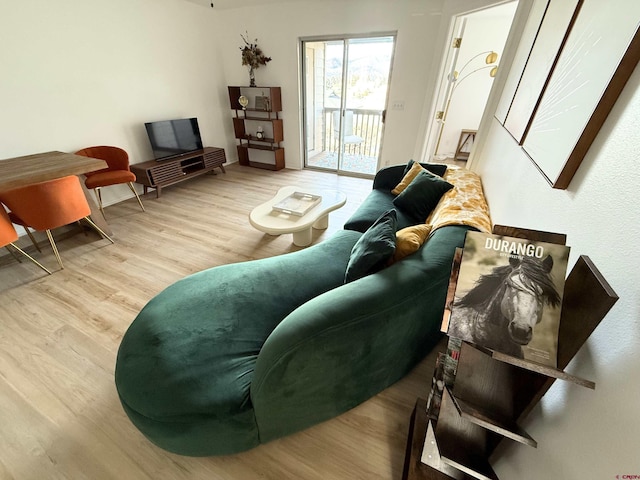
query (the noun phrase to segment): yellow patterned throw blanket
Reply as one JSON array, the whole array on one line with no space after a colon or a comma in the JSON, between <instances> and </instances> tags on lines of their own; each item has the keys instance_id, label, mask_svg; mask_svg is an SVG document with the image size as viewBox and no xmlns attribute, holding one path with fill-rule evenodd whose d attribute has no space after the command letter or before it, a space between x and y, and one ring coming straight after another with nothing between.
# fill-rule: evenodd
<instances>
[{"instance_id":1,"label":"yellow patterned throw blanket","mask_svg":"<svg viewBox=\"0 0 640 480\"><path fill-rule=\"evenodd\" d=\"M443 178L455 187L442 196L439 202L424 223L432 225L432 232L441 227L449 225L465 225L477 228L479 231L489 233L493 231L487 203L483 191L480 177L475 173L469 170L454 166L449 166Z\"/></svg>"}]
</instances>

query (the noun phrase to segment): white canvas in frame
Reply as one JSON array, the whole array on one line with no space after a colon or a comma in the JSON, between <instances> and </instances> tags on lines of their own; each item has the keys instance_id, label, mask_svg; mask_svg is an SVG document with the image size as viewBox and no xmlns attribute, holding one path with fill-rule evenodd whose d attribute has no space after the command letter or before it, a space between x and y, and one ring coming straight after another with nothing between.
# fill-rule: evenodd
<instances>
[{"instance_id":1,"label":"white canvas in frame","mask_svg":"<svg viewBox=\"0 0 640 480\"><path fill-rule=\"evenodd\" d=\"M614 98L608 98L607 102L601 102L617 70L638 29L640 14L640 2L585 0L544 92L523 144L524 149L553 187L565 189L609 111L637 61L637 41L634 45L632 54L628 55L625 67L629 71L624 79L616 78L614 87L618 91Z\"/></svg>"},{"instance_id":2,"label":"white canvas in frame","mask_svg":"<svg viewBox=\"0 0 640 480\"><path fill-rule=\"evenodd\" d=\"M504 126L518 142L522 143L535 108L555 63L577 7L581 2L577 0L551 0L547 7L534 44L514 97Z\"/></svg>"},{"instance_id":3,"label":"white canvas in frame","mask_svg":"<svg viewBox=\"0 0 640 480\"><path fill-rule=\"evenodd\" d=\"M504 126L511 105L527 62L545 13L549 0L534 0L521 36L518 45L514 59L504 86L502 94L494 115L497 120Z\"/></svg>"}]
</instances>

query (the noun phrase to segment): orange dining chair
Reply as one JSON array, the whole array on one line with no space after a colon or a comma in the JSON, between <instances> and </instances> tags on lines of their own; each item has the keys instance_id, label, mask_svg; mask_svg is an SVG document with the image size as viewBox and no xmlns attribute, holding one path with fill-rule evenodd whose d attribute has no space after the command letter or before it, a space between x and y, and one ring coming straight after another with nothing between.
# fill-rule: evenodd
<instances>
[{"instance_id":1,"label":"orange dining chair","mask_svg":"<svg viewBox=\"0 0 640 480\"><path fill-rule=\"evenodd\" d=\"M19 262L21 257L16 256L14 252L9 249L9 245L31 261L43 270L49 274L51 274L51 272L36 260L13 243L18 239L18 234L9 218L9 217L3 206L0 205L0 247L4 246Z\"/></svg>"},{"instance_id":2,"label":"orange dining chair","mask_svg":"<svg viewBox=\"0 0 640 480\"><path fill-rule=\"evenodd\" d=\"M107 162L108 168L86 173L85 187L94 190L101 212L104 213L101 196L101 188L112 185L126 183L135 196L142 210L145 210L140 198L133 185L136 178L135 174L129 170L129 158L127 152L119 147L109 146L95 146L85 148L76 152L76 155L80 155L103 160Z\"/></svg>"},{"instance_id":3,"label":"orange dining chair","mask_svg":"<svg viewBox=\"0 0 640 480\"><path fill-rule=\"evenodd\" d=\"M17 218L13 212L8 212L8 215L11 222L22 226L29 237L32 243L37 250L37 251L41 253L42 251L37 241L28 226L22 224L22 222L18 217Z\"/></svg>"},{"instance_id":4,"label":"orange dining chair","mask_svg":"<svg viewBox=\"0 0 640 480\"><path fill-rule=\"evenodd\" d=\"M40 231L45 231L61 269L64 267L54 240L50 230L84 219L103 237L113 243L112 239L89 218L91 211L84 192L77 176L68 176L62 178L29 185L0 193L0 201L6 205L11 211L14 223Z\"/></svg>"}]
</instances>

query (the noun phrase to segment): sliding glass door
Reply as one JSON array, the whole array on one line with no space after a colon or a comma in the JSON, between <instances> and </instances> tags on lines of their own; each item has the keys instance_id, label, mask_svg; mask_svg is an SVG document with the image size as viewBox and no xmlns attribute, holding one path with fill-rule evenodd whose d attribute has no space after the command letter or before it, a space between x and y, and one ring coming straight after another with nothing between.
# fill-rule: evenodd
<instances>
[{"instance_id":1,"label":"sliding glass door","mask_svg":"<svg viewBox=\"0 0 640 480\"><path fill-rule=\"evenodd\" d=\"M395 40L395 35L382 35L365 37L302 40L304 91L305 166L356 175L371 176L377 171L383 135L384 118Z\"/></svg>"}]
</instances>

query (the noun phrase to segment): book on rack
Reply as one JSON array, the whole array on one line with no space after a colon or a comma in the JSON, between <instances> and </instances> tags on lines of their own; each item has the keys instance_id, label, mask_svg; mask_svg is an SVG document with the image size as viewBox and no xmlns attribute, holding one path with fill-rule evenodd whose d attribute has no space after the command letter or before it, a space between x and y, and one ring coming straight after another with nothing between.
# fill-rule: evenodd
<instances>
[{"instance_id":1,"label":"book on rack","mask_svg":"<svg viewBox=\"0 0 640 480\"><path fill-rule=\"evenodd\" d=\"M441 403L444 386L443 371L445 353L439 352L437 356L435 367L431 382L431 388L426 403L427 416L432 421L437 422Z\"/></svg>"},{"instance_id":2,"label":"book on rack","mask_svg":"<svg viewBox=\"0 0 640 480\"><path fill-rule=\"evenodd\" d=\"M443 393L445 387L452 388L454 383L461 347L461 340L451 337L448 340L446 353L439 352L437 356L436 363L431 383L431 389L426 403L427 407L427 416L436 424L437 420Z\"/></svg>"},{"instance_id":3,"label":"book on rack","mask_svg":"<svg viewBox=\"0 0 640 480\"><path fill-rule=\"evenodd\" d=\"M570 247L563 245L470 231L466 236L457 278L451 277L450 290L455 292L453 298L448 299L441 329L451 336L485 348L553 367L557 367L557 345L563 292Z\"/></svg>"},{"instance_id":4,"label":"book on rack","mask_svg":"<svg viewBox=\"0 0 640 480\"><path fill-rule=\"evenodd\" d=\"M458 279L463 250L462 248L456 248L454 254L448 287L447 291L442 323L441 330L443 333L447 333L452 309L455 298L455 292Z\"/></svg>"}]
</instances>

